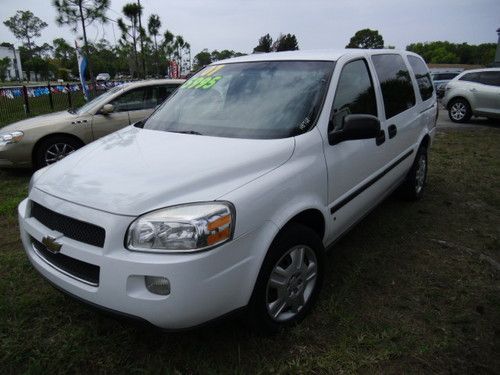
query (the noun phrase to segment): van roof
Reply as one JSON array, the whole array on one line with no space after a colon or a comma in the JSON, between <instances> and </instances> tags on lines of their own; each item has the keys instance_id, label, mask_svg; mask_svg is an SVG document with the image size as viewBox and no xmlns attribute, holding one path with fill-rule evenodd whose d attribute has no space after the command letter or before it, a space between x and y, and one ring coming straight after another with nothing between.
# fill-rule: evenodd
<instances>
[{"instance_id":1,"label":"van roof","mask_svg":"<svg viewBox=\"0 0 500 375\"><path fill-rule=\"evenodd\" d=\"M394 53L419 56L410 52L393 49L334 49L330 50L308 50L292 51L263 53L257 53L215 62L214 65L225 63L263 61L298 60L335 61L343 56L348 55L355 57L358 56L364 56L376 54L390 53Z\"/></svg>"}]
</instances>

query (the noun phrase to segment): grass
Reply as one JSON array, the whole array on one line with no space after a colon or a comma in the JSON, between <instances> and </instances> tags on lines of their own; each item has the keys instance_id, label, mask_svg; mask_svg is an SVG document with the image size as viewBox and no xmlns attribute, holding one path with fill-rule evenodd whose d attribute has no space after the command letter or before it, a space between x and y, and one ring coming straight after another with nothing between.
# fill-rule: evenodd
<instances>
[{"instance_id":1,"label":"grass","mask_svg":"<svg viewBox=\"0 0 500 375\"><path fill-rule=\"evenodd\" d=\"M500 273L484 257L500 260L500 130L490 129L439 132L431 153L429 180L425 198L421 202L407 203L391 197L351 231L332 251L328 258L329 270L319 304L302 324L289 332L270 337L260 337L245 329L241 321L225 321L216 326L183 333L167 334L122 322L94 311L54 290L30 266L18 240L15 206L25 196L29 175L23 172L0 172L0 373L173 373L177 374L218 373L470 373L494 374L500 372ZM435 240L442 240L451 246L442 246Z\"/></svg>"},{"instance_id":2,"label":"grass","mask_svg":"<svg viewBox=\"0 0 500 375\"><path fill-rule=\"evenodd\" d=\"M69 108L68 99L67 94L60 93L52 95L53 99L53 109L51 108L48 95L44 96L29 98L30 112L29 116L27 116L24 110L24 99L21 97L10 99L0 96L0 128L13 122L25 119L31 117L56 111L61 111ZM82 106L85 102L83 94L80 91L75 93L71 93L72 99L72 106L77 107Z\"/></svg>"}]
</instances>

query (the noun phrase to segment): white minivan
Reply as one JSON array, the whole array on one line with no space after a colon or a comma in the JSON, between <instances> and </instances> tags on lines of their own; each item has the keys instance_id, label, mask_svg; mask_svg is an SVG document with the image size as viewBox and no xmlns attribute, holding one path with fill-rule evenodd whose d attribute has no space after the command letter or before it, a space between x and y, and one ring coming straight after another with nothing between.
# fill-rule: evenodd
<instances>
[{"instance_id":1,"label":"white minivan","mask_svg":"<svg viewBox=\"0 0 500 375\"><path fill-rule=\"evenodd\" d=\"M19 205L20 232L27 256L37 271L57 288L90 304L171 330L193 327L244 308L249 321L263 330L274 331L299 322L310 310L319 293L325 271L325 250L396 188L409 199L421 199L426 181L428 151L435 131L437 107L432 81L424 61L416 54L391 50L359 50L349 50L260 54L235 58L210 65L185 83L147 119L103 138L35 173L30 184L29 197Z\"/></svg>"}]
</instances>

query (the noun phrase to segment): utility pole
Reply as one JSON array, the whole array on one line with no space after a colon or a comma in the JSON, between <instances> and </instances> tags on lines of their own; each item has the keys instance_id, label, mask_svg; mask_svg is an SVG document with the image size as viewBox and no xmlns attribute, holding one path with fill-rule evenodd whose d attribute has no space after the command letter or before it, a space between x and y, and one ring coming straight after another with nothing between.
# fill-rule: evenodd
<instances>
[{"instance_id":1,"label":"utility pole","mask_svg":"<svg viewBox=\"0 0 500 375\"><path fill-rule=\"evenodd\" d=\"M142 23L141 18L142 20L142 10L140 2L140 0L137 0L138 5L140 10L139 15L139 30L140 34L141 54L142 62L143 74L143 78L147 77L146 76L145 56L144 53L143 34Z\"/></svg>"}]
</instances>

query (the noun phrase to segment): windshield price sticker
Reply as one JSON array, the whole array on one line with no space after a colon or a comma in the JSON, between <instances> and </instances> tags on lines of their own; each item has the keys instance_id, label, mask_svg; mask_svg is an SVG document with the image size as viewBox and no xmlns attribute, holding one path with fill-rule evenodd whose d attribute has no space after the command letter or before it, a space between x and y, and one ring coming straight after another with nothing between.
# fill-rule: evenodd
<instances>
[{"instance_id":1,"label":"windshield price sticker","mask_svg":"<svg viewBox=\"0 0 500 375\"><path fill-rule=\"evenodd\" d=\"M219 80L223 78L222 76L217 76L213 77L198 77L190 80L183 85L182 84L182 88L191 89L209 89L213 87Z\"/></svg>"},{"instance_id":2,"label":"windshield price sticker","mask_svg":"<svg viewBox=\"0 0 500 375\"><path fill-rule=\"evenodd\" d=\"M194 77L181 86L181 88L200 89L209 89L213 87L217 82L224 77L220 75L214 76L214 74L222 69L225 65L218 65L207 68L203 71L196 77Z\"/></svg>"}]
</instances>

